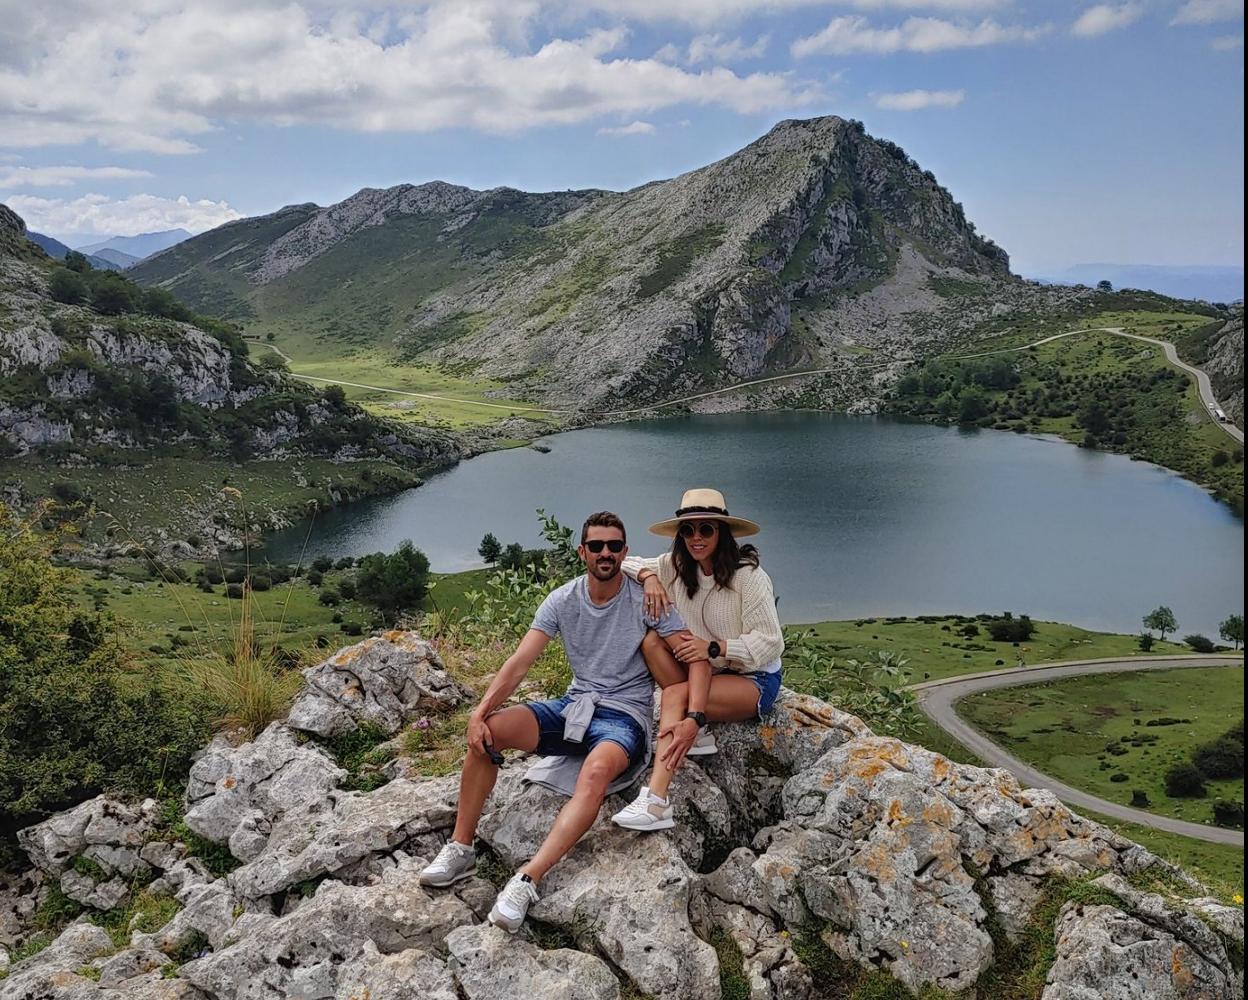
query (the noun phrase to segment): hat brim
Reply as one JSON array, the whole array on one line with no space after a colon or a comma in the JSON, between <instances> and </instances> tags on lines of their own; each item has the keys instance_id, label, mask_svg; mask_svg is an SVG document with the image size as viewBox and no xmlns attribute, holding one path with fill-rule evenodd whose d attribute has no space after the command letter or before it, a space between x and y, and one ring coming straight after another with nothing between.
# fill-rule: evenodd
<instances>
[{"instance_id":1,"label":"hat brim","mask_svg":"<svg viewBox=\"0 0 1248 1000\"><path fill-rule=\"evenodd\" d=\"M665 537L676 537L680 524L687 521L699 522L711 520L724 523L731 529L734 537L745 537L757 534L762 530L757 523L744 518L706 513L696 513L675 517L652 524L647 530L651 533Z\"/></svg>"}]
</instances>

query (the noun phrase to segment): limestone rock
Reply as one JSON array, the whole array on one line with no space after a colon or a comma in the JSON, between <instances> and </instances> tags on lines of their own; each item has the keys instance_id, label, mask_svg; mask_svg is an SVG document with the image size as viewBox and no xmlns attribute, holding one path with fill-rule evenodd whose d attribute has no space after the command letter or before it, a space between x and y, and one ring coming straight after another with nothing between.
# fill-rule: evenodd
<instances>
[{"instance_id":1,"label":"limestone rock","mask_svg":"<svg viewBox=\"0 0 1248 1000\"><path fill-rule=\"evenodd\" d=\"M562 1000L618 1000L620 994L618 981L603 961L591 955L568 949L543 950L490 925L456 927L446 938L450 968L467 1000L508 1000L515 997L558 997Z\"/></svg>"},{"instance_id":2,"label":"limestone rock","mask_svg":"<svg viewBox=\"0 0 1248 1000\"><path fill-rule=\"evenodd\" d=\"M59 813L40 823L17 832L19 843L35 866L46 873L60 873L89 848L140 848L155 825L159 811L159 805L151 798L134 806L107 795L99 795L69 810ZM97 858L109 857L106 852L99 852Z\"/></svg>"},{"instance_id":3,"label":"limestone rock","mask_svg":"<svg viewBox=\"0 0 1248 1000\"><path fill-rule=\"evenodd\" d=\"M381 954L371 940L366 942L358 957L340 967L335 996L336 1000L460 1000L453 977L442 960L422 949L412 948L392 954Z\"/></svg>"},{"instance_id":4,"label":"limestone rock","mask_svg":"<svg viewBox=\"0 0 1248 1000\"><path fill-rule=\"evenodd\" d=\"M69 925L47 948L26 959L13 964L8 977L0 981L0 1000L23 1000L30 997L59 996L55 991L59 981L71 976L76 979L78 970L97 957L113 950L112 941L104 930L84 920Z\"/></svg>"},{"instance_id":5,"label":"limestone rock","mask_svg":"<svg viewBox=\"0 0 1248 1000\"><path fill-rule=\"evenodd\" d=\"M288 813L318 806L346 774L318 747L301 743L293 731L280 723L273 723L252 742L234 747L223 737L216 737L191 770L186 789L186 824L197 834L215 843L228 843L233 854L243 860L255 858L265 850L272 826Z\"/></svg>"},{"instance_id":6,"label":"limestone rock","mask_svg":"<svg viewBox=\"0 0 1248 1000\"><path fill-rule=\"evenodd\" d=\"M323 662L304 671L305 684L290 710L287 722L290 727L327 737L354 730L367 722L393 734L407 722L426 712L452 710L467 696L463 688L451 680L435 650L414 632L392 631L343 649Z\"/></svg>"}]
</instances>

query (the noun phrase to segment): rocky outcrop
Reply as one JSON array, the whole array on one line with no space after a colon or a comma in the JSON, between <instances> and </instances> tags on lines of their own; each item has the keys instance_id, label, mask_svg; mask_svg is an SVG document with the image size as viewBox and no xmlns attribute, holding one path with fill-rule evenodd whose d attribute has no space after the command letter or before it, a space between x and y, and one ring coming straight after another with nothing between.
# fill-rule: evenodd
<instances>
[{"instance_id":1,"label":"rocky outcrop","mask_svg":"<svg viewBox=\"0 0 1248 1000\"><path fill-rule=\"evenodd\" d=\"M661 1000L720 999L722 959L737 953L750 1000L815 1000L857 975L887 976L910 990L964 991L981 983L1009 942L1051 932L1057 945L1044 1000L1122 997L1230 998L1242 995L1243 910L1199 893L1200 886L1144 849L1069 811L1046 791L1021 788L1007 772L960 765L925 749L874 734L860 720L815 699L785 691L766 723L717 726L720 754L685 765L673 785L678 829L644 836L615 828L608 819L625 797L609 799L591 831L543 881L527 925L516 938L483 924L497 887L475 876L446 891L420 888L415 874L444 843L454 822L458 777L421 777L412 762L373 792L343 790L344 772L286 721L237 746L219 738L206 751L188 785L187 826L227 848L241 866L218 877L155 824L152 804L129 805L101 797L22 832L21 842L39 872L26 885L72 873L137 871L134 855L152 870L146 898L172 898L177 910L162 926L135 928L120 948L91 923L72 924L43 952L14 964L0 998L176 997L197 1000L376 997L490 1000L511 996L612 998L639 993ZM313 715L359 725L361 705L375 706L369 721L397 731L417 712L450 711L456 700L427 703L436 659L414 634L389 633L347 650L308 672L304 695L324 704ZM565 800L523 780L525 764L512 760L503 768L479 830L482 868L498 882L534 852ZM1041 899L1050 883L1078 887L1053 926L1036 928ZM6 905L11 921L28 934L29 909ZM109 900L87 896L93 910Z\"/></svg>"},{"instance_id":2,"label":"rocky outcrop","mask_svg":"<svg viewBox=\"0 0 1248 1000\"><path fill-rule=\"evenodd\" d=\"M1243 313L1241 307L1238 314L1229 319L1215 335L1211 344L1206 368L1210 376L1216 398L1230 418L1242 429L1244 422L1244 338Z\"/></svg>"}]
</instances>

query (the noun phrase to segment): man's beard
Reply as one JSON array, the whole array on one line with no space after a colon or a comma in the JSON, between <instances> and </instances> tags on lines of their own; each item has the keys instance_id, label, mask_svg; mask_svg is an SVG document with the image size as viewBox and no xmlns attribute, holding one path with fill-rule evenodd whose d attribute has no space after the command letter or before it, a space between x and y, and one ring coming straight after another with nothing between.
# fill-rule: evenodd
<instances>
[{"instance_id":1,"label":"man's beard","mask_svg":"<svg viewBox=\"0 0 1248 1000\"><path fill-rule=\"evenodd\" d=\"M596 561L590 568L592 575L597 579L604 582L614 578L620 571L621 562L614 560L609 560L609 566L603 565Z\"/></svg>"}]
</instances>

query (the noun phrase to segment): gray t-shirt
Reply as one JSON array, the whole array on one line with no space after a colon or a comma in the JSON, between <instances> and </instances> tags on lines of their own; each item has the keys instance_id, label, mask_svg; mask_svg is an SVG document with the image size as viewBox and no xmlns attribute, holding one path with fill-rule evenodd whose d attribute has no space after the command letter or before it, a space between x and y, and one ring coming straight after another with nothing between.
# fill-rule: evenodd
<instances>
[{"instance_id":1,"label":"gray t-shirt","mask_svg":"<svg viewBox=\"0 0 1248 1000\"><path fill-rule=\"evenodd\" d=\"M562 639L573 675L567 694L597 693L604 702L611 702L637 719L644 729L648 729L652 715L653 682L641 652L641 644L648 628L653 628L663 637L685 630L686 626L674 608L657 621L644 613L643 586L626 577L617 595L604 605L596 605L590 600L586 576L582 575L563 585L547 596L536 613L532 628Z\"/></svg>"}]
</instances>

